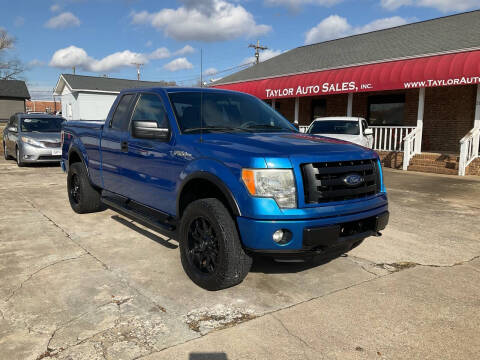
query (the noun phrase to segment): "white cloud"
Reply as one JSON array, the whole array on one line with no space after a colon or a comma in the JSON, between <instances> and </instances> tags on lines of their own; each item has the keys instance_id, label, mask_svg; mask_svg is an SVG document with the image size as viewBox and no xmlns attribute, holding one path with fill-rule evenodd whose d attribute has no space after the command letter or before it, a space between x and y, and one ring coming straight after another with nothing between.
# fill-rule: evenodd
<instances>
[{"instance_id":1,"label":"white cloud","mask_svg":"<svg viewBox=\"0 0 480 360\"><path fill-rule=\"evenodd\" d=\"M98 60L89 56L84 49L72 46L56 51L53 55L49 65L53 67L64 68L78 67L90 72L108 72L123 67L129 67L136 66L132 63L147 63L149 58L144 54L136 53L129 50L114 53Z\"/></svg>"},{"instance_id":2,"label":"white cloud","mask_svg":"<svg viewBox=\"0 0 480 360\"><path fill-rule=\"evenodd\" d=\"M180 58L175 59L163 66L164 69L174 72L175 71L183 70L188 69L192 69L193 65L184 57Z\"/></svg>"},{"instance_id":3,"label":"white cloud","mask_svg":"<svg viewBox=\"0 0 480 360\"><path fill-rule=\"evenodd\" d=\"M73 27L78 26L80 25L80 21L75 15L70 12L65 12L53 17L46 22L45 27L54 29L61 28Z\"/></svg>"},{"instance_id":4,"label":"white cloud","mask_svg":"<svg viewBox=\"0 0 480 360\"><path fill-rule=\"evenodd\" d=\"M149 54L149 58L152 59L164 59L170 57L171 55L170 51L165 47L163 47L156 49L156 50Z\"/></svg>"},{"instance_id":5,"label":"white cloud","mask_svg":"<svg viewBox=\"0 0 480 360\"><path fill-rule=\"evenodd\" d=\"M50 6L50 11L53 12L58 12L61 8L59 4L54 4Z\"/></svg>"},{"instance_id":6,"label":"white cloud","mask_svg":"<svg viewBox=\"0 0 480 360\"><path fill-rule=\"evenodd\" d=\"M285 6L291 9L298 10L302 5L309 4L329 7L337 4L343 2L343 0L264 0L265 4L273 6Z\"/></svg>"},{"instance_id":7,"label":"white cloud","mask_svg":"<svg viewBox=\"0 0 480 360\"><path fill-rule=\"evenodd\" d=\"M211 76L216 74L219 71L216 68L212 67L207 69L203 72L203 75L207 76Z\"/></svg>"},{"instance_id":8,"label":"white cloud","mask_svg":"<svg viewBox=\"0 0 480 360\"><path fill-rule=\"evenodd\" d=\"M45 64L46 63L42 61L37 59L34 59L29 62L28 61L28 66L31 67L35 67L44 66Z\"/></svg>"},{"instance_id":9,"label":"white cloud","mask_svg":"<svg viewBox=\"0 0 480 360\"><path fill-rule=\"evenodd\" d=\"M173 54L176 55L185 55L190 54L195 52L195 50L192 46L188 45L187 45L182 48L178 50Z\"/></svg>"},{"instance_id":10,"label":"white cloud","mask_svg":"<svg viewBox=\"0 0 480 360\"><path fill-rule=\"evenodd\" d=\"M129 50L125 50L123 51L114 53L105 57L100 60L95 60L90 65L91 71L96 72L105 72L120 68L121 67L132 66L136 63L146 64L148 61L147 57L143 54L133 52Z\"/></svg>"},{"instance_id":11,"label":"white cloud","mask_svg":"<svg viewBox=\"0 0 480 360\"><path fill-rule=\"evenodd\" d=\"M443 12L460 11L464 11L480 7L480 0L381 0L381 6L389 10L395 10L403 6L408 6L427 7L434 8L438 10Z\"/></svg>"},{"instance_id":12,"label":"white cloud","mask_svg":"<svg viewBox=\"0 0 480 360\"><path fill-rule=\"evenodd\" d=\"M25 18L21 16L17 16L14 21L14 25L15 27L19 27L23 26L25 22Z\"/></svg>"},{"instance_id":13,"label":"white cloud","mask_svg":"<svg viewBox=\"0 0 480 360\"><path fill-rule=\"evenodd\" d=\"M260 52L259 61L262 62L279 55L284 51L281 50L268 49ZM255 55L244 59L241 63L241 65L246 64L250 64L256 61Z\"/></svg>"},{"instance_id":14,"label":"white cloud","mask_svg":"<svg viewBox=\"0 0 480 360\"><path fill-rule=\"evenodd\" d=\"M362 26L355 27L348 23L346 18L335 15L331 15L323 20L317 25L307 32L305 38L305 44L310 44L318 42L330 40L347 36L394 27L406 24L407 20L401 17L397 16L386 18L378 19Z\"/></svg>"},{"instance_id":15,"label":"white cloud","mask_svg":"<svg viewBox=\"0 0 480 360\"><path fill-rule=\"evenodd\" d=\"M132 24L150 25L159 30L163 30L165 35L180 41L186 41L191 40L212 42L228 40L242 36L252 37L265 34L271 30L270 26L256 23L252 14L239 4L233 4L224 0L204 0L200 1L188 0L183 0L183 6L176 9L163 9L157 12L151 13L146 11L138 12L131 12Z\"/></svg>"}]
</instances>

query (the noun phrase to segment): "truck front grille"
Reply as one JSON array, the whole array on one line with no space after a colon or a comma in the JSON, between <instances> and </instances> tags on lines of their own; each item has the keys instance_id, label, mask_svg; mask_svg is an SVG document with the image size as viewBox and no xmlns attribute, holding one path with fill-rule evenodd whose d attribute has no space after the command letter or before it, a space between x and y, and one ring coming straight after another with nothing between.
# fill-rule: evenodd
<instances>
[{"instance_id":1,"label":"truck front grille","mask_svg":"<svg viewBox=\"0 0 480 360\"><path fill-rule=\"evenodd\" d=\"M367 160L361 160L302 164L301 167L303 178L305 201L308 204L334 202L367 197L374 195L380 191L380 177L376 159L369 159ZM354 180L357 180L356 185Z\"/></svg>"}]
</instances>

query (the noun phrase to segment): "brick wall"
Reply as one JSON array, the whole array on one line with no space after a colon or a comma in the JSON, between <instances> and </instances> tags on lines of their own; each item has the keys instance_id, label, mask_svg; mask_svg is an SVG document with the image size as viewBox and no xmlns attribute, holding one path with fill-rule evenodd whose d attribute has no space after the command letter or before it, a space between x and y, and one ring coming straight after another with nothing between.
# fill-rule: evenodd
<instances>
[{"instance_id":1,"label":"brick wall","mask_svg":"<svg viewBox=\"0 0 480 360\"><path fill-rule=\"evenodd\" d=\"M25 104L26 106L26 110L28 111L43 112L52 112L57 111L61 111L62 107L61 102L47 101L33 101L27 100Z\"/></svg>"},{"instance_id":2,"label":"brick wall","mask_svg":"<svg viewBox=\"0 0 480 360\"><path fill-rule=\"evenodd\" d=\"M441 152L459 152L459 140L464 137L473 126L476 91L476 86L470 85L465 86L427 88L425 96L424 128L423 133L422 151Z\"/></svg>"}]
</instances>

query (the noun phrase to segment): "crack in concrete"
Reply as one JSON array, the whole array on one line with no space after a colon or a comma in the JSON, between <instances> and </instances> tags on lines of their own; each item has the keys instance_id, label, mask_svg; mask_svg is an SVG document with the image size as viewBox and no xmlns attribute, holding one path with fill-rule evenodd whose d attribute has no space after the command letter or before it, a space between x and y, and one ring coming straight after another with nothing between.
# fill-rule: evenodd
<instances>
[{"instance_id":1,"label":"crack in concrete","mask_svg":"<svg viewBox=\"0 0 480 360\"><path fill-rule=\"evenodd\" d=\"M310 298L288 306L279 309L264 313L256 317L256 319L260 319L268 315L273 315L278 312L285 310L287 310L299 305L305 304L309 302L329 296L337 293L343 291L374 281L393 274L394 273L388 273L383 275L379 275L375 277L365 280L355 284L349 285L345 287L331 291L319 296ZM201 336L194 338L190 339L181 343L166 347L158 351L136 357L131 360L138 360L150 355L154 354L158 354L172 347L179 346L209 335L215 331L212 331L205 334L198 334ZM244 324L248 322L248 321L241 323Z\"/></svg>"},{"instance_id":2,"label":"crack in concrete","mask_svg":"<svg viewBox=\"0 0 480 360\"><path fill-rule=\"evenodd\" d=\"M278 321L282 327L287 333L289 336L294 338L300 342L303 346L316 352L318 352L318 350L314 348L304 340L300 337L290 331L283 322L283 321L274 314L272 312L271 317ZM310 359L305 350L305 348L303 351L304 355L307 359Z\"/></svg>"},{"instance_id":3,"label":"crack in concrete","mask_svg":"<svg viewBox=\"0 0 480 360\"><path fill-rule=\"evenodd\" d=\"M53 225L57 228L72 242L92 257L104 267L104 269L109 270L111 270L110 269L107 264L106 264L93 254L85 247L78 242L73 239L70 233L69 233L62 227L58 224L51 218L47 215L40 209L29 199L24 196L23 195L24 200L33 208L36 210L46 219Z\"/></svg>"},{"instance_id":4,"label":"crack in concrete","mask_svg":"<svg viewBox=\"0 0 480 360\"><path fill-rule=\"evenodd\" d=\"M362 267L365 271L369 272L358 262L354 259L360 259L371 264L375 266L386 270L393 273L419 266L420 267L445 268L452 268L458 266L465 265L480 258L480 254L467 260L465 260L449 265L427 264L409 261L402 261L390 263L375 263L367 259L356 256L348 256L352 261Z\"/></svg>"},{"instance_id":5,"label":"crack in concrete","mask_svg":"<svg viewBox=\"0 0 480 360\"><path fill-rule=\"evenodd\" d=\"M132 299L132 297L120 300L113 299L107 302L101 304L92 309L81 314L63 323L58 325L52 333L50 337L46 347L46 351L37 357L36 360L38 360L60 354L60 353L73 347L77 346L102 333L113 329L118 326L121 316L120 310L120 306ZM70 324L80 319L85 316L111 304L116 304L119 312L117 319L115 321L115 325L107 329L101 331L74 344L70 345L65 348L61 347L57 349L50 346L50 345L56 334L60 330L66 328Z\"/></svg>"},{"instance_id":6,"label":"crack in concrete","mask_svg":"<svg viewBox=\"0 0 480 360\"><path fill-rule=\"evenodd\" d=\"M380 276L379 275L367 269L363 264L356 260L356 259L360 259L362 258L360 258L346 254L348 255L345 257L354 263L359 266L366 272L376 277ZM371 265L375 265L373 266L377 265L365 259L362 259L364 261L369 263Z\"/></svg>"},{"instance_id":7,"label":"crack in concrete","mask_svg":"<svg viewBox=\"0 0 480 360\"><path fill-rule=\"evenodd\" d=\"M60 260L49 264L42 267L31 274L23 281L22 281L18 287L14 289L10 295L3 301L5 302L9 302L14 295L20 290L22 289L23 285L34 277L35 275L48 268L67 261L74 260L78 259L87 254L85 253L84 253L77 256L63 259Z\"/></svg>"}]
</instances>

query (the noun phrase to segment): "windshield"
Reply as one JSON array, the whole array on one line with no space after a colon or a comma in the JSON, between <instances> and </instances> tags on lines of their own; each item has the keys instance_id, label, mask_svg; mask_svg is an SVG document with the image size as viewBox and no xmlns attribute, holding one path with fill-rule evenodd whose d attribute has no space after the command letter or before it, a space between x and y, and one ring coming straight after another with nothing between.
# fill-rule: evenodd
<instances>
[{"instance_id":1,"label":"windshield","mask_svg":"<svg viewBox=\"0 0 480 360\"><path fill-rule=\"evenodd\" d=\"M358 121L353 121L331 120L321 120L314 122L309 130L309 133L314 134L334 134L355 135L359 135L360 131Z\"/></svg>"},{"instance_id":2,"label":"windshield","mask_svg":"<svg viewBox=\"0 0 480 360\"><path fill-rule=\"evenodd\" d=\"M182 132L186 134L190 133L211 132L297 132L296 128L286 119L262 101L254 97L245 94L235 93L209 92L171 92L169 96L174 109L177 120ZM201 111L203 114L202 121L200 118ZM202 106L199 105L202 100Z\"/></svg>"},{"instance_id":3,"label":"windshield","mask_svg":"<svg viewBox=\"0 0 480 360\"><path fill-rule=\"evenodd\" d=\"M61 125L64 120L63 118L57 118L51 117L53 118L25 118L21 120L21 132L61 132Z\"/></svg>"}]
</instances>

